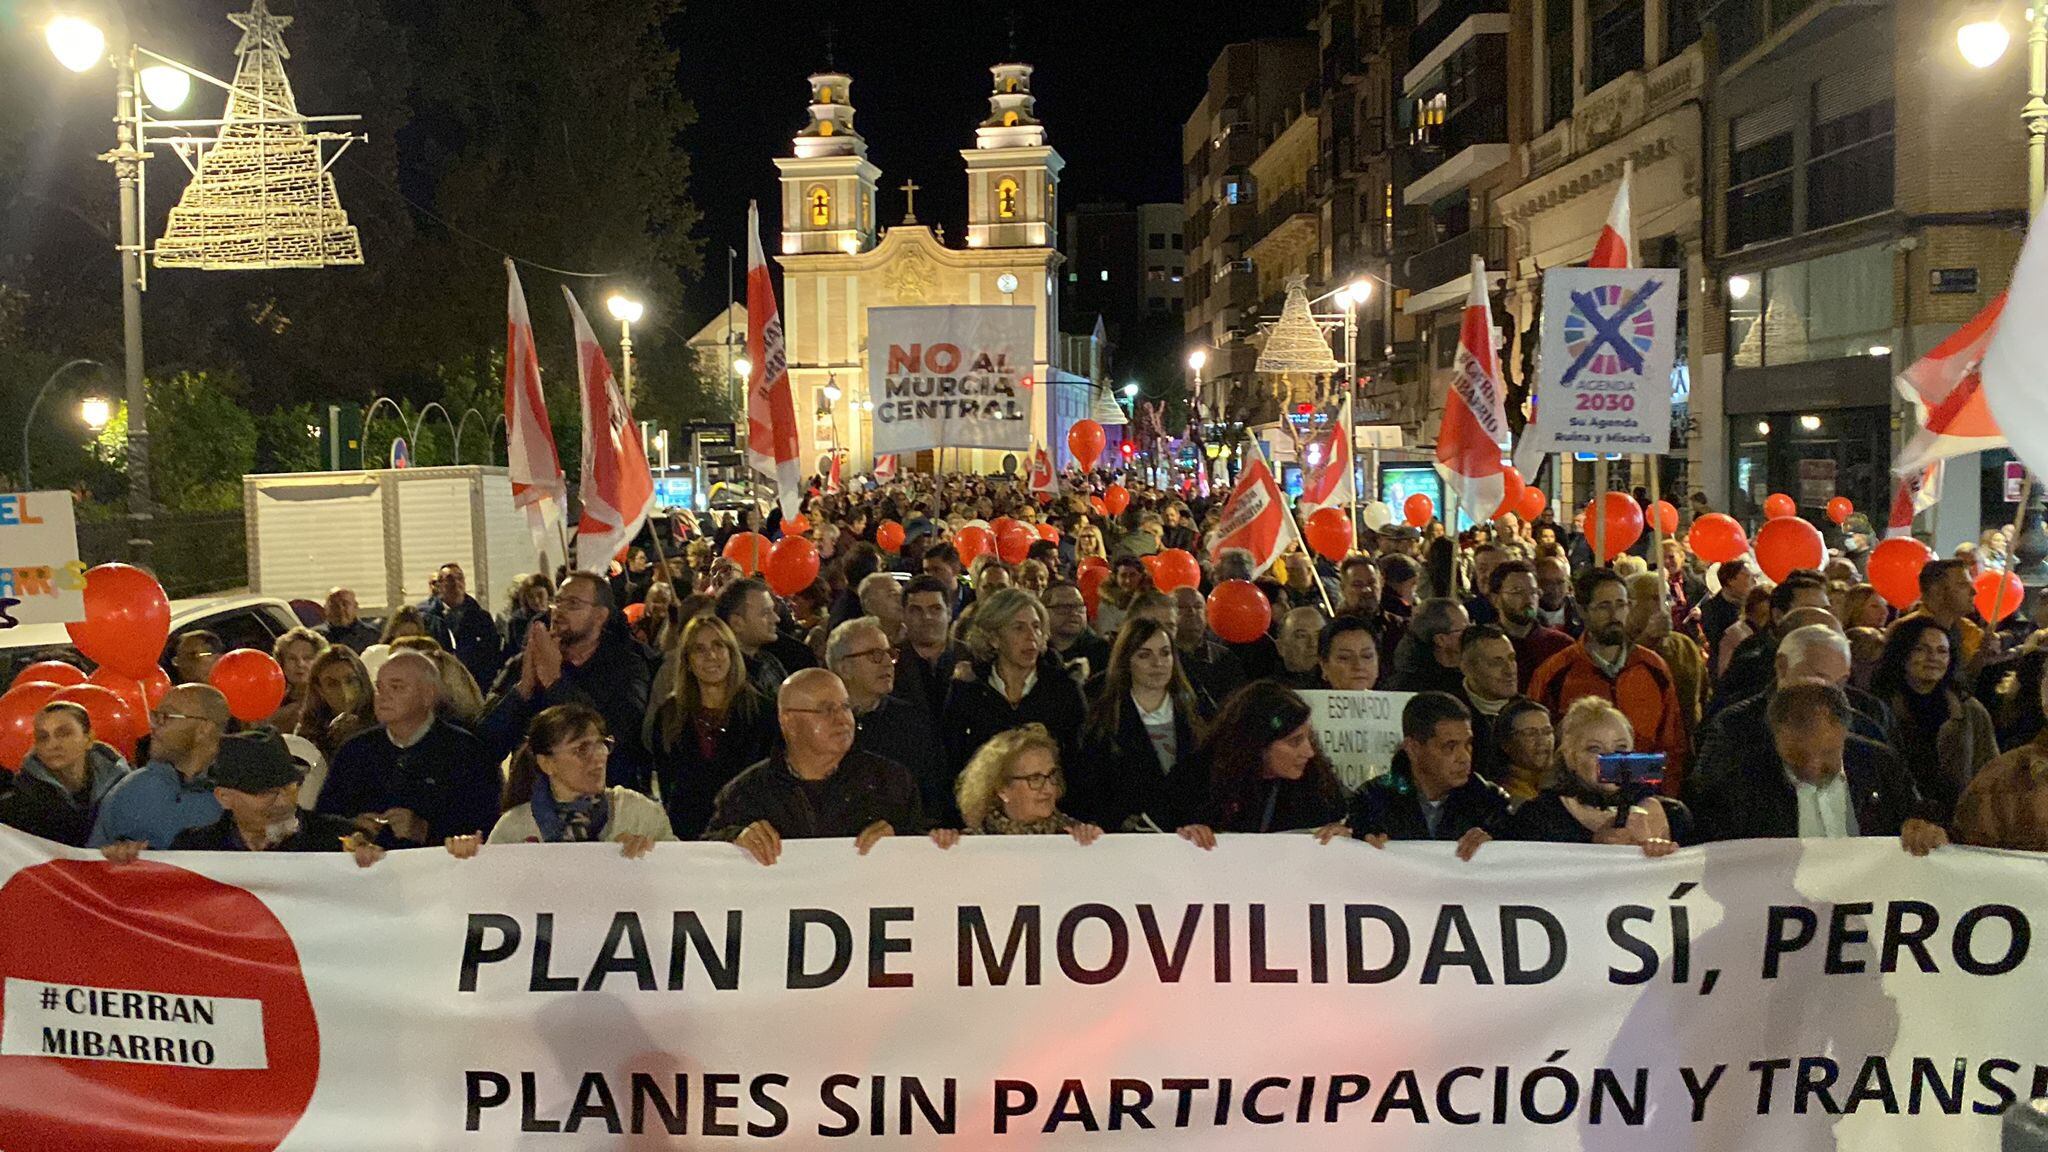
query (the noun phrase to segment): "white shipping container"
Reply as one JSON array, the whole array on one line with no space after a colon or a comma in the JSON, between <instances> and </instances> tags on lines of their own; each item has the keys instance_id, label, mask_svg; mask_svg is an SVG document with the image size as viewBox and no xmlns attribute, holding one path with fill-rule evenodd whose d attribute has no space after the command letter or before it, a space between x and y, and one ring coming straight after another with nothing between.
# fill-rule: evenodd
<instances>
[{"instance_id":1,"label":"white shipping container","mask_svg":"<svg viewBox=\"0 0 2048 1152\"><path fill-rule=\"evenodd\" d=\"M465 466L255 475L243 477L250 589L263 595L320 601L337 585L353 589L366 616L427 598L427 582L441 565L451 562L463 565L471 595L495 614L512 579L522 573L553 569L561 560L559 543L545 559L536 555L523 512L513 505L508 474L503 466Z\"/></svg>"}]
</instances>

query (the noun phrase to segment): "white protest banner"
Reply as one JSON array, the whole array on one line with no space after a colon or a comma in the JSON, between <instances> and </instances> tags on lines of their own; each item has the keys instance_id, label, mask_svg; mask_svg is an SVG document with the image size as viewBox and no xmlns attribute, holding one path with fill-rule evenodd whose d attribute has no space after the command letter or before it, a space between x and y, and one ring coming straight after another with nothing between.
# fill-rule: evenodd
<instances>
[{"instance_id":1,"label":"white protest banner","mask_svg":"<svg viewBox=\"0 0 2048 1152\"><path fill-rule=\"evenodd\" d=\"M2041 857L1952 848L1915 860L1890 839L1747 842L1648 859L1630 848L1487 843L1468 864L1436 844L1317 843L1307 836L1222 836L1212 852L1166 835L970 837L948 852L920 837L885 840L863 857L848 840L791 842L771 868L724 844L661 845L638 861L611 845L491 846L466 862L436 850L399 852L363 871L344 855L164 853L122 866L0 828L0 1148L196 1152L638 1148L686 1135L684 1146L817 1149L839 1141L913 1149L1168 1149L1201 1152L1642 1152L1992 1152L2001 1109L2048 1089L2048 1040L2035 1015L2048 957L2031 952L2032 923L2048 912Z\"/></svg>"},{"instance_id":2,"label":"white protest banner","mask_svg":"<svg viewBox=\"0 0 2048 1152\"><path fill-rule=\"evenodd\" d=\"M1545 269L1535 411L1517 453L1576 452L1660 454L1669 452L1672 369L1676 352L1676 311L1683 275L1677 269L1565 268Z\"/></svg>"},{"instance_id":3,"label":"white protest banner","mask_svg":"<svg viewBox=\"0 0 2048 1152\"><path fill-rule=\"evenodd\" d=\"M867 348L875 452L898 453L941 447L1028 450L1032 441L1036 310L1018 305L880 307L869 309Z\"/></svg>"},{"instance_id":4,"label":"white protest banner","mask_svg":"<svg viewBox=\"0 0 2048 1152\"><path fill-rule=\"evenodd\" d=\"M86 566L79 560L72 494L66 491L0 493L0 632L23 625L68 623L85 620L84 591Z\"/></svg>"},{"instance_id":5,"label":"white protest banner","mask_svg":"<svg viewBox=\"0 0 2048 1152\"><path fill-rule=\"evenodd\" d=\"M1414 692L1299 690L1310 707L1319 744L1347 792L1354 791L1387 770L1401 742L1401 713Z\"/></svg>"}]
</instances>

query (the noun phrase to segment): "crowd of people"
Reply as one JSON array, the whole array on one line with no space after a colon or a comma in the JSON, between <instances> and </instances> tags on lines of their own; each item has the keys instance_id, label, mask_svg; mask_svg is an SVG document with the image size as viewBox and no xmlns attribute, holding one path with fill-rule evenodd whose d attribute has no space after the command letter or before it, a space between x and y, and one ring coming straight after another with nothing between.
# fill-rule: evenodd
<instances>
[{"instance_id":1,"label":"crowd of people","mask_svg":"<svg viewBox=\"0 0 2048 1152\"><path fill-rule=\"evenodd\" d=\"M1505 517L1462 533L1397 524L1359 532L1355 551L1335 562L1294 548L1262 572L1250 552L1213 546L1223 501L1125 481L1129 504L1112 516L1092 495L1109 477L1075 477L1049 502L1009 478L914 475L854 492L806 496L807 530L822 561L817 580L785 597L723 553L736 532L784 533L781 515L676 520L606 570L520 575L495 612L474 597L459 564L439 568L425 600L368 622L352 589L333 590L322 621L276 640L288 698L270 722L243 729L205 675L221 641L198 631L174 638L175 687L155 706L137 768L95 737L82 707L54 702L36 716L34 750L0 794L0 822L119 860L179 849L350 851L366 867L390 850L437 846L465 858L498 844L607 841L636 858L664 840L723 840L772 865L787 839L847 838L861 854L885 836L923 835L948 848L965 835L1170 835L1207 849L1221 833L1450 842L1469 861L1492 839L1629 846L1652 858L1691 844L1750 838L1886 836L1917 856L1951 843L2048 850L2048 607L2038 597L2000 625L1975 615L1971 558L1935 560L1920 573L1920 602L1900 611L1872 593L1852 553L1770 583L1744 559L1704 566L1675 535L1597 566L1570 525ZM1341 774L1320 746L1305 690L1408 692L1390 763ZM1226 580L1252 580L1272 605L1267 634L1228 641L1209 626L1207 591ZM960 555L966 529L1007 517L1034 530L1025 556ZM1200 583L1158 589L1148 559L1170 548L1201 558Z\"/></svg>"}]
</instances>

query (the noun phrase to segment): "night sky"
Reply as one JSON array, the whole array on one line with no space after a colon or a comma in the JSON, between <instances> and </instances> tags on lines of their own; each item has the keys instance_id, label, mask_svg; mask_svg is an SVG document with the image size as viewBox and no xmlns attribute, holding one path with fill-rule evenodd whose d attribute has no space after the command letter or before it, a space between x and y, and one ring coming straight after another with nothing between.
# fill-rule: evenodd
<instances>
[{"instance_id":1,"label":"night sky","mask_svg":"<svg viewBox=\"0 0 2048 1152\"><path fill-rule=\"evenodd\" d=\"M766 250L774 254L780 222L774 157L789 154L790 138L806 123L807 74L824 69L827 26L834 25L836 67L851 76L856 127L868 142L870 159L882 169L877 215L885 226L901 222L905 178L916 179L919 221L943 224L950 244L965 234L965 175L959 149L973 146L974 128L987 113L991 65L1007 60L1010 13L1016 11L1016 55L1034 66L1033 91L1051 143L1067 161L1061 194L1065 207L1098 201L1181 200L1180 129L1205 89L1207 71L1224 44L1264 36L1303 35L1316 7L1312 0L1178 0L1088 0L1016 5L989 0L866 0L842 6L803 1L765 6L724 0L695 0L685 14L679 83L699 114L689 142L693 156L692 195L704 217L705 281L692 296L690 327L719 308L726 245L740 250L742 279L746 200L761 200Z\"/></svg>"}]
</instances>

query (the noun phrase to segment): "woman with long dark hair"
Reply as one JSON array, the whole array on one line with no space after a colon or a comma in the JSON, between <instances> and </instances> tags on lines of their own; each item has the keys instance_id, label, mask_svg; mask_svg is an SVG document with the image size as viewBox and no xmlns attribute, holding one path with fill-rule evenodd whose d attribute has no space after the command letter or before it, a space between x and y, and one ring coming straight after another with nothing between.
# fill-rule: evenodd
<instances>
[{"instance_id":1,"label":"woman with long dark hair","mask_svg":"<svg viewBox=\"0 0 2048 1152\"><path fill-rule=\"evenodd\" d=\"M1178 661L1173 626L1148 615L1131 618L1116 636L1099 696L1092 702L1082 729L1081 756L1072 763L1069 775L1074 781L1073 810L1105 828L1130 831L1163 831L1174 827L1168 782L1180 763L1195 754L1197 713L1192 687Z\"/></svg>"},{"instance_id":2,"label":"woman with long dark hair","mask_svg":"<svg viewBox=\"0 0 2048 1152\"><path fill-rule=\"evenodd\" d=\"M1994 723L1983 703L1959 690L1955 678L1956 662L1949 633L1931 618L1906 617L1893 626L1871 679L1870 691L1889 707L1893 721L1889 743L1913 775L1924 798L1939 806L1939 820L1945 823L1969 781L1997 752Z\"/></svg>"},{"instance_id":3,"label":"woman with long dark hair","mask_svg":"<svg viewBox=\"0 0 2048 1152\"><path fill-rule=\"evenodd\" d=\"M768 756L777 725L772 704L748 679L742 652L731 629L716 616L702 616L686 623L678 649L678 673L668 694L649 709L642 734L654 757L655 775L676 834L689 840L700 836L708 824L718 792L741 771Z\"/></svg>"},{"instance_id":4,"label":"woman with long dark hair","mask_svg":"<svg viewBox=\"0 0 2048 1152\"><path fill-rule=\"evenodd\" d=\"M373 709L373 683L360 657L344 645L332 645L315 659L307 677L308 685L307 699L295 729L296 734L310 740L330 763L343 743L356 734L378 725Z\"/></svg>"},{"instance_id":5,"label":"woman with long dark hair","mask_svg":"<svg viewBox=\"0 0 2048 1152\"><path fill-rule=\"evenodd\" d=\"M607 764L613 744L600 713L585 704L566 704L546 708L531 720L525 740L514 753L501 801L502 813L485 842L492 844L618 842L627 858L645 857L655 842L677 839L659 803L624 786L607 786ZM445 842L451 854L464 858L475 855L479 844L475 836L457 836Z\"/></svg>"},{"instance_id":6,"label":"woman with long dark hair","mask_svg":"<svg viewBox=\"0 0 2048 1152\"><path fill-rule=\"evenodd\" d=\"M1310 706L1293 690L1272 680L1257 680L1238 689L1223 704L1195 755L1185 762L1172 783L1180 835L1206 849L1214 846L1216 831L1254 833L1324 830L1343 823L1345 807L1339 781L1316 741Z\"/></svg>"}]
</instances>

